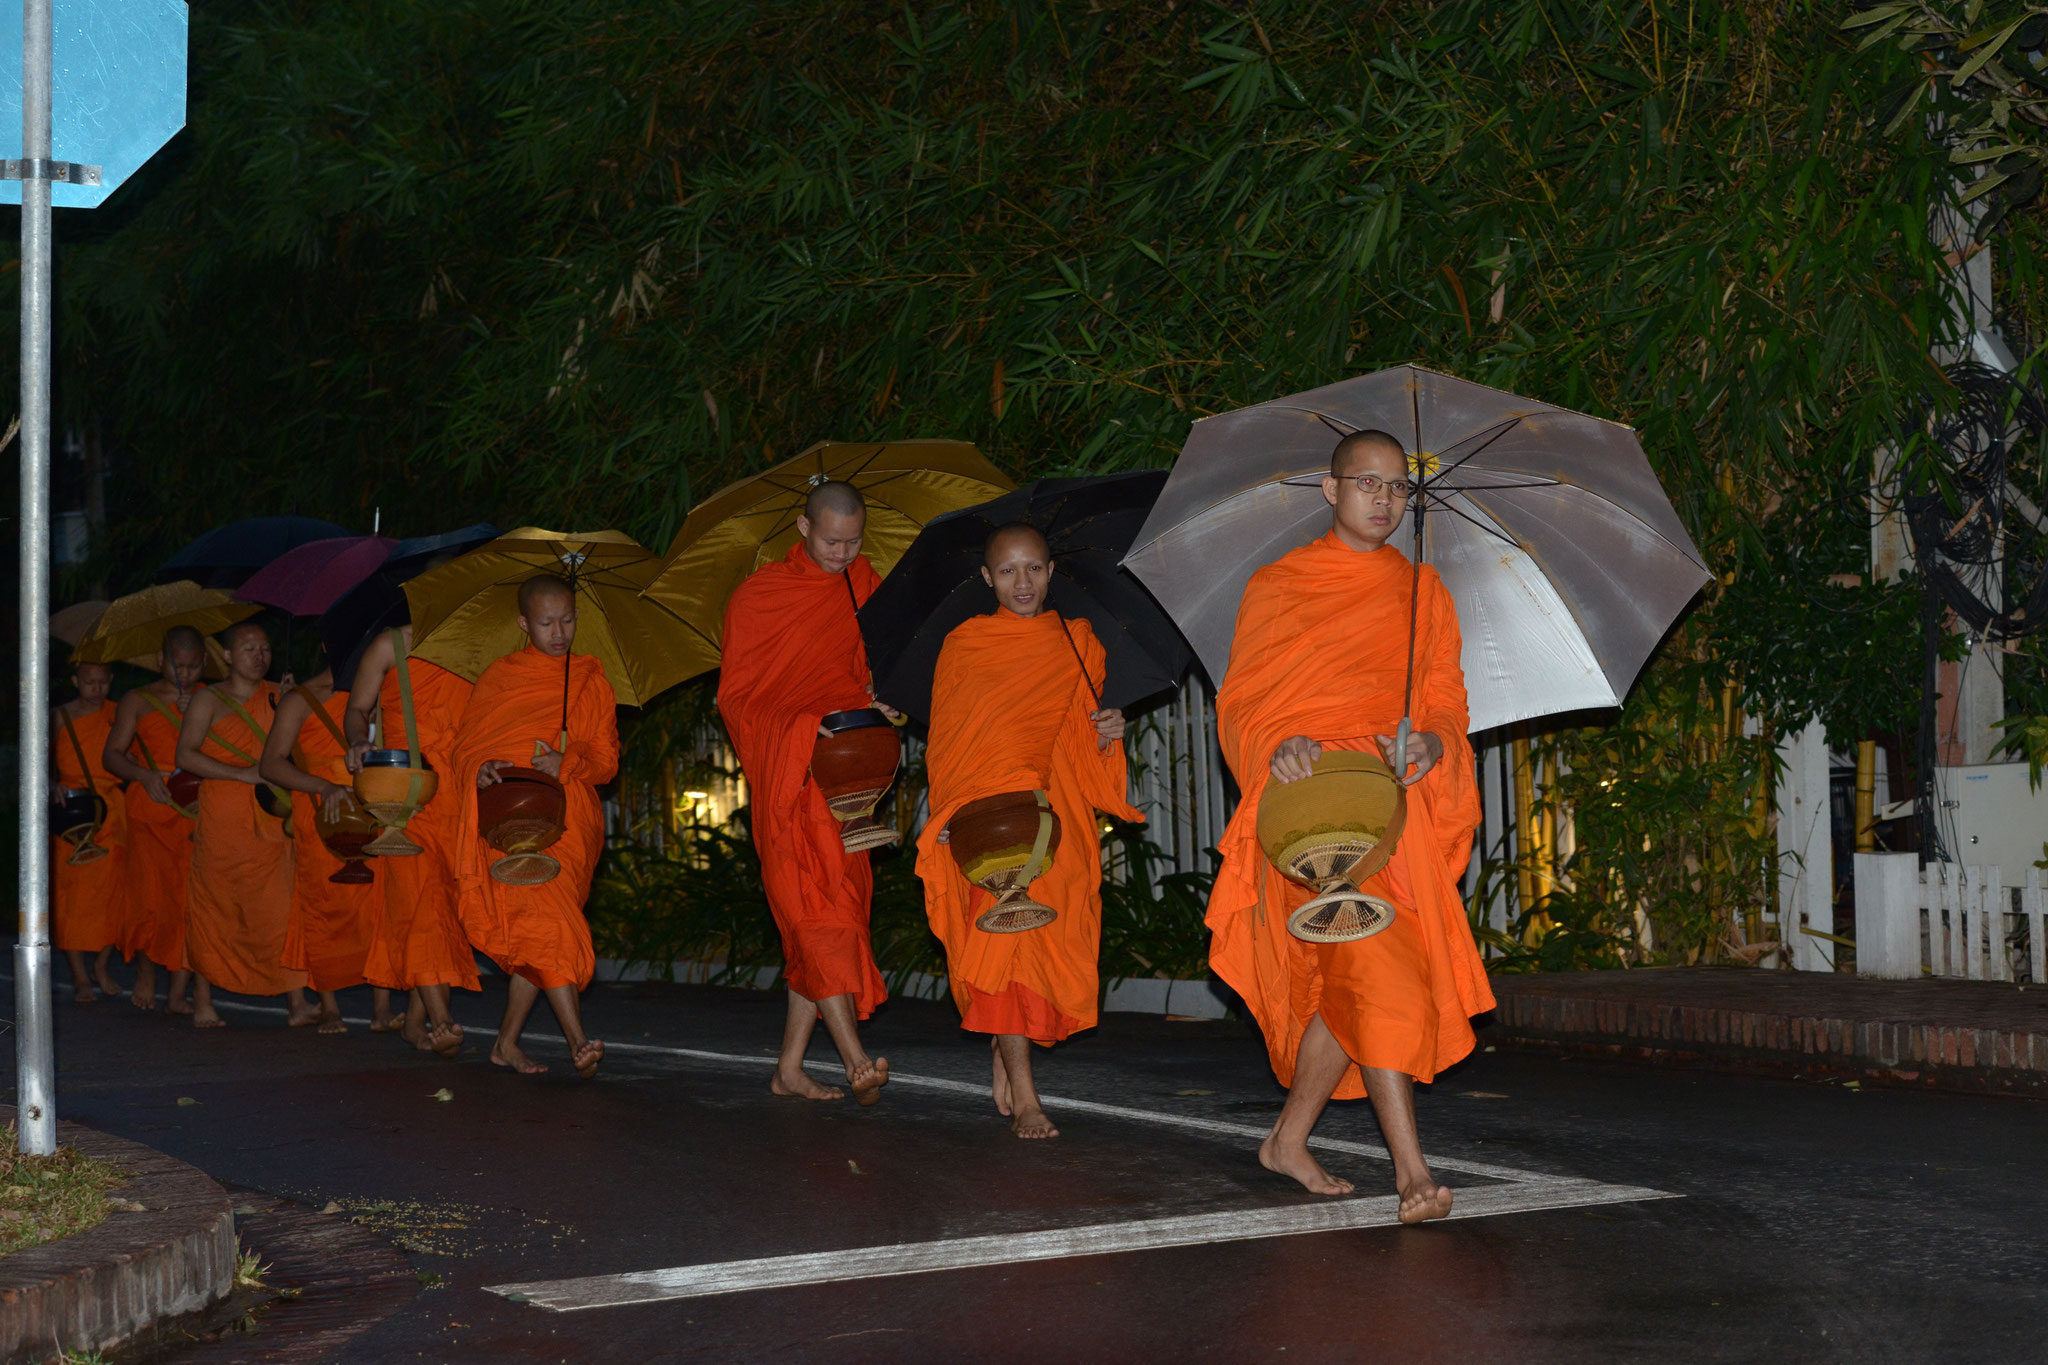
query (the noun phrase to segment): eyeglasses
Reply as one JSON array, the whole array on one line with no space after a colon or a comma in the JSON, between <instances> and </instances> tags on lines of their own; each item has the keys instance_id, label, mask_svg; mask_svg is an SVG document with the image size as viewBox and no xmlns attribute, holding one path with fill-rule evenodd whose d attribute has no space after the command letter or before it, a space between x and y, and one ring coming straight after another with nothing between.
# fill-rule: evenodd
<instances>
[{"instance_id":1,"label":"eyeglasses","mask_svg":"<svg viewBox=\"0 0 2048 1365\"><path fill-rule=\"evenodd\" d=\"M1355 476L1353 481L1362 495L1369 499L1375 497L1384 488L1394 502L1403 502L1410 500L1417 491L1418 484L1408 479L1385 480L1374 474L1367 473Z\"/></svg>"}]
</instances>

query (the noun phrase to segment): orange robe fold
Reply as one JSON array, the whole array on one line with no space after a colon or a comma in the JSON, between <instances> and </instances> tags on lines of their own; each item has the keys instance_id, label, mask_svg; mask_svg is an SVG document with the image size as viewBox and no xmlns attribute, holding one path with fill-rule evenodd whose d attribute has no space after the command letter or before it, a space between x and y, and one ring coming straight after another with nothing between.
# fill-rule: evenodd
<instances>
[{"instance_id":1,"label":"orange robe fold","mask_svg":"<svg viewBox=\"0 0 2048 1365\"><path fill-rule=\"evenodd\" d=\"M190 880L186 951L191 968L216 988L247 995L274 995L306 985L305 973L283 966L283 951L292 916L292 845L281 820L263 813L256 801L257 787L241 781L209 779L201 783ZM236 766L250 766L226 746L232 744L251 757L259 756L266 740L230 709L208 733L201 750L208 756ZM274 693L267 682L243 705L266 732L274 717Z\"/></svg>"},{"instance_id":2,"label":"orange robe fold","mask_svg":"<svg viewBox=\"0 0 2048 1365\"><path fill-rule=\"evenodd\" d=\"M1222 749L1243 794L1221 841L1223 860L1207 911L1213 969L1242 997L1261 1025L1274 1071L1290 1085L1302 1032L1318 1012L1354 1063L1400 1071L1426 1082L1470 1052L1476 1041L1468 1020L1494 1004L1458 890L1479 818L1455 605L1433 569L1423 566L1415 648L1414 731L1437 734L1446 751L1431 773L1407 790L1407 824L1390 863L1364 887L1397 907L1394 925L1367 940L1318 946L1297 940L1286 930L1286 917L1314 894L1273 867L1256 839L1257 812L1277 746L1302 734L1329 748L1377 752L1376 734L1394 734L1402 715L1413 567L1398 549L1355 552L1328 534L1254 573L1240 606L1227 676L1216 700ZM1353 1067L1334 1092L1339 1099L1363 1096L1363 1079Z\"/></svg>"},{"instance_id":3,"label":"orange robe fold","mask_svg":"<svg viewBox=\"0 0 2048 1365\"><path fill-rule=\"evenodd\" d=\"M124 957L139 955L172 971L185 970L188 900L196 821L175 807L153 800L141 783L131 783L125 794L129 844L125 869L126 904L118 946ZM176 723L151 706L138 715L130 754L137 763L167 776L173 770L182 712L173 706Z\"/></svg>"},{"instance_id":4,"label":"orange robe fold","mask_svg":"<svg viewBox=\"0 0 2048 1365\"><path fill-rule=\"evenodd\" d=\"M319 991L336 991L364 984L366 956L380 929L384 913L383 864L391 860L376 857L366 860L374 879L367 883L334 883L329 878L345 865L321 841L315 823L321 801L308 793L294 792L292 828L294 877L292 919L283 950L283 965L306 973L308 986ZM303 772L344 785L351 783L343 747L319 717L308 714L298 736L295 757ZM338 729L342 724L349 694L338 689L321 707Z\"/></svg>"},{"instance_id":5,"label":"orange robe fold","mask_svg":"<svg viewBox=\"0 0 2048 1365\"><path fill-rule=\"evenodd\" d=\"M69 791L92 785L106 805L106 815L91 842L108 850L107 856L81 865L69 861L78 850L61 839L52 838L52 903L51 940L56 950L90 952L121 943L127 932L127 804L118 780L103 767L102 759L117 707L107 701L94 714L70 721L78 743L66 732L61 716L52 720L56 782ZM79 749L83 750L86 768L79 766Z\"/></svg>"},{"instance_id":6,"label":"orange robe fold","mask_svg":"<svg viewBox=\"0 0 2048 1365\"><path fill-rule=\"evenodd\" d=\"M724 616L718 704L748 779L751 831L761 862L764 891L782 940L785 978L791 990L813 1002L851 994L859 1017L866 1018L887 996L872 954L870 935L872 876L868 851L849 853L808 769L823 715L871 706L869 668L854 612L881 582L863 555L842 574L829 574L812 562L801 540L782 561L760 568L733 593Z\"/></svg>"},{"instance_id":7,"label":"orange robe fold","mask_svg":"<svg viewBox=\"0 0 2048 1365\"><path fill-rule=\"evenodd\" d=\"M1101 750L1090 715L1103 677L1105 654L1086 620L1066 621L1049 611L1027 619L1000 607L994 615L971 618L948 635L937 664L926 754L931 815L919 839L917 872L925 887L928 919L946 949L951 990L965 1028L976 1032L1023 1035L1047 1046L1097 1023L1101 910L1098 811L1129 822L1144 819L1126 800L1126 760L1121 741ZM991 893L969 883L939 835L962 805L985 797L1030 789L1047 791L1060 822L1060 843L1050 865L1028 888L1031 898L1059 912L1052 924L1020 933L997 934L975 929L974 920L995 902Z\"/></svg>"},{"instance_id":8,"label":"orange robe fold","mask_svg":"<svg viewBox=\"0 0 2048 1365\"><path fill-rule=\"evenodd\" d=\"M381 865L384 917L366 955L364 975L373 985L402 990L437 985L479 990L480 978L459 910L454 856L461 822L461 795L452 780L457 733L473 688L458 674L410 656L406 661L413 694L415 722L424 762L439 776L437 795L418 810L405 827L405 837L422 849L418 855L372 858L373 866ZM379 748L404 748L407 743L401 691L396 666L386 672L380 693Z\"/></svg>"},{"instance_id":9,"label":"orange robe fold","mask_svg":"<svg viewBox=\"0 0 2048 1365\"><path fill-rule=\"evenodd\" d=\"M615 694L598 659L588 655L569 655L568 740L559 774L566 796L564 834L545 851L561 865L555 878L535 886L510 886L493 880L488 870L499 855L479 834L477 774L484 761L505 760L531 768L537 742L555 748L562 729L565 660L544 654L529 645L490 664L479 678L463 717L450 774L461 815L456 850L461 916L471 942L506 971L523 977L543 989L589 984L596 961L584 907L604 839L603 811L595 788L615 776L619 757Z\"/></svg>"}]
</instances>

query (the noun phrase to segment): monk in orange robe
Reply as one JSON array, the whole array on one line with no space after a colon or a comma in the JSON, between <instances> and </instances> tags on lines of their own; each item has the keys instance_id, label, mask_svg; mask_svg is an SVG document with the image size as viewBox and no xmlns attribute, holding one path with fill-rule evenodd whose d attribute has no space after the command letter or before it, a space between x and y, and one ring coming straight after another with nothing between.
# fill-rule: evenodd
<instances>
[{"instance_id":1,"label":"monk in orange robe","mask_svg":"<svg viewBox=\"0 0 2048 1365\"><path fill-rule=\"evenodd\" d=\"M409 734L415 735L425 764L439 775L440 790L406 823L404 836L422 850L416 855L381 858L386 916L366 958L365 975L377 987L412 991L402 1035L418 1048L452 1056L460 1050L464 1032L451 1016L451 989L479 990L478 970L459 912L454 860L462 797L451 785L457 732L472 685L455 673L410 655L411 625L385 632L364 649L349 696L345 719L350 771L359 771L375 723L378 748L406 748Z\"/></svg>"},{"instance_id":2,"label":"monk in orange robe","mask_svg":"<svg viewBox=\"0 0 2048 1365\"><path fill-rule=\"evenodd\" d=\"M52 719L55 799L89 789L104 803L104 817L90 839L77 846L52 838L52 946L67 954L76 1004L96 1002L95 981L100 993L117 996L121 993L109 975L108 962L121 933L124 916L127 831L126 804L104 762L105 741L112 730L116 706L107 698L113 677L110 665L82 663L75 665L72 679L77 697L57 707ZM90 973L85 965L88 954L98 955Z\"/></svg>"},{"instance_id":3,"label":"monk in orange robe","mask_svg":"<svg viewBox=\"0 0 2048 1365\"><path fill-rule=\"evenodd\" d=\"M165 632L158 655L159 679L125 694L118 706L101 758L108 772L129 782L125 797L129 842L120 951L139 964L130 1003L145 1011L156 1008L155 975L158 965L169 973L165 1001L168 1014L193 1014L185 947L190 872L197 807L180 807L169 792L168 779L175 770L179 735L186 709L200 682L205 662L205 640L196 629L180 625Z\"/></svg>"},{"instance_id":4,"label":"monk in orange robe","mask_svg":"<svg viewBox=\"0 0 2048 1365\"><path fill-rule=\"evenodd\" d=\"M347 1032L335 993L364 983L366 957L383 921L382 857L364 860L372 879L357 883L337 883L331 879L345 865L322 841L316 825L323 806L331 815L354 801L346 760L348 747L341 727L348 696L334 688L331 669L297 686L279 702L259 764L260 775L274 786L294 792L292 828L293 868L292 917L281 960L286 968L305 972L309 986L319 997L318 1032L328 1035ZM389 991L380 992L379 1022L390 1025Z\"/></svg>"},{"instance_id":5,"label":"monk in orange robe","mask_svg":"<svg viewBox=\"0 0 2048 1365\"><path fill-rule=\"evenodd\" d=\"M1050 1045L1097 1023L1101 869L1097 811L1128 822L1144 819L1127 801L1123 713L1098 706L1106 655L1086 619L1066 620L1046 605L1054 565L1044 537L1031 526L1002 527L988 540L983 571L998 604L994 614L969 619L948 634L937 664L926 754L931 815L919 840L917 872L925 887L928 919L946 949L950 987L965 1029L992 1034L993 1097L1018 1138L1056 1138L1034 1086L1030 1045ZM950 821L967 802L1018 791L1044 791L1060 821L1060 843L1048 867L1029 884L1029 898L1058 912L1052 923L1012 934L983 931L975 920L996 902L990 892L969 883L950 852Z\"/></svg>"},{"instance_id":6,"label":"monk in orange robe","mask_svg":"<svg viewBox=\"0 0 2048 1365\"><path fill-rule=\"evenodd\" d=\"M288 995L287 1023L295 1027L316 1023L319 1011L305 996L305 973L284 967L282 957L292 912L292 848L283 816L267 814L258 801L259 761L275 711L275 692L266 677L272 658L269 637L258 624L244 621L221 638L229 660L228 680L197 693L186 712L177 747L177 766L202 778L189 893L186 952L195 975L195 1026L205 1028L223 1026L210 1000L212 986L246 995ZM288 811L288 796L271 789L271 799Z\"/></svg>"},{"instance_id":7,"label":"monk in orange robe","mask_svg":"<svg viewBox=\"0 0 2048 1365\"><path fill-rule=\"evenodd\" d=\"M588 1079L604 1057L604 1043L584 1035L578 994L595 972L595 954L584 907L604 839L604 819L596 788L616 775L619 757L615 694L597 657L570 653L576 626L576 602L571 584L553 575L539 575L520 586L518 620L530 643L490 664L478 679L460 727L450 776L461 814L455 861L463 921L472 943L511 975L507 1009L491 1053L491 1062L531 1076L547 1070L518 1047L521 1031L539 994L545 993L564 1033L575 1070ZM565 794L564 832L545 852L559 863L558 873L543 883L522 886L497 882L489 870L500 855L481 836L477 795L513 767L532 768L558 779Z\"/></svg>"},{"instance_id":8,"label":"monk in orange robe","mask_svg":"<svg viewBox=\"0 0 2048 1365\"><path fill-rule=\"evenodd\" d=\"M1332 532L1255 572L1242 599L1226 678L1216 700L1222 747L1243 795L1222 840L1223 860L1208 909L1212 966L1252 1009L1289 1098L1259 1153L1262 1164L1323 1195L1349 1194L1353 1185L1326 1172L1305 1144L1328 1099L1369 1095L1393 1160L1401 1222L1447 1217L1453 1195L1430 1174L1417 1137L1412 1089L1471 1052L1475 1039L1468 1019L1494 1005L1458 890L1479 818L1456 607L1433 569L1421 568L1414 648L1414 707L1405 828L1390 862L1362 888L1396 907L1391 926L1362 941L1311 945L1288 933L1287 917L1314 894L1272 865L1257 840L1257 811L1268 781L1300 781L1326 749L1377 750L1391 763L1403 705L1414 567L1388 540L1403 521L1414 490L1407 457L1396 437L1361 431L1338 443L1322 490L1334 510Z\"/></svg>"},{"instance_id":9,"label":"monk in orange robe","mask_svg":"<svg viewBox=\"0 0 2048 1365\"><path fill-rule=\"evenodd\" d=\"M887 996L872 954L869 925L873 882L868 851L849 853L808 769L824 715L875 706L866 656L855 613L881 582L860 549L867 511L859 492L846 483L830 482L811 491L797 525L802 538L782 560L754 572L733 594L724 613L718 703L749 783L751 832L760 858L764 890L782 940L788 1008L781 1054L770 1087L774 1094L818 1100L842 1099L844 1091L815 1081L803 1070L809 1043L821 1014L843 1061L849 1085L862 1103L871 1103L888 1077L888 1059L868 1056L856 1028Z\"/></svg>"}]
</instances>

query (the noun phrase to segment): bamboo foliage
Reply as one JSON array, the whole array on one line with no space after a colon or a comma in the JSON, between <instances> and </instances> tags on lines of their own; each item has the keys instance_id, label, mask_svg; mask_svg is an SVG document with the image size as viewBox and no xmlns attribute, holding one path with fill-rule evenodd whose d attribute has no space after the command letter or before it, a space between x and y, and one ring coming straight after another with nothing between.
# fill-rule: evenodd
<instances>
[{"instance_id":1,"label":"bamboo foliage","mask_svg":"<svg viewBox=\"0 0 2048 1365\"><path fill-rule=\"evenodd\" d=\"M103 211L64 222L60 402L119 433L114 580L139 573L205 523L295 507L408 534L461 520L615 526L660 545L703 493L817 440L941 435L973 441L1020 478L1167 464L1196 417L1408 360L1632 423L1722 581L1659 656L1619 729L1635 762L1683 749L1686 705L1732 684L1767 728L1894 721L1913 705L1911 588L1831 586L1865 567L1864 475L1903 407L1940 397L1927 349L1949 327L1948 270L1927 235L1927 205L1957 193L1948 153L1909 119L1882 136L1870 112L1919 67L1895 42L1857 47L1828 13L1723 0L1187 3L1183 0L661 0L242 1L195 13L193 130ZM1751 819L1757 773L1731 770L1702 792Z\"/></svg>"}]
</instances>

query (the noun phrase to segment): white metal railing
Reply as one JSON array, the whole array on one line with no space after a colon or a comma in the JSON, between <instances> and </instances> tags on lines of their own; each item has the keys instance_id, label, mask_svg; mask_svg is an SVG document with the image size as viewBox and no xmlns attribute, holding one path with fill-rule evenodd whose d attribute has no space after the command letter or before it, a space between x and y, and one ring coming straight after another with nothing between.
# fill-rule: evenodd
<instances>
[{"instance_id":1,"label":"white metal railing","mask_svg":"<svg viewBox=\"0 0 2048 1365\"><path fill-rule=\"evenodd\" d=\"M1168 702L1131 716L1126 738L1132 803L1147 816L1146 839L1171 858L1175 871L1207 871L1213 866L1209 851L1218 845L1231 812L1232 794L1225 784L1226 770L1218 742L1213 703L1206 683L1192 674Z\"/></svg>"},{"instance_id":2,"label":"white metal railing","mask_svg":"<svg viewBox=\"0 0 2048 1365\"><path fill-rule=\"evenodd\" d=\"M1920 868L1914 853L1859 853L1855 855L1856 957L1858 975L1894 979L1917 979L1924 975L1991 981L2048 980L2048 895L2040 868L2028 868L2020 885L2007 885L1999 868L1936 863Z\"/></svg>"}]
</instances>

